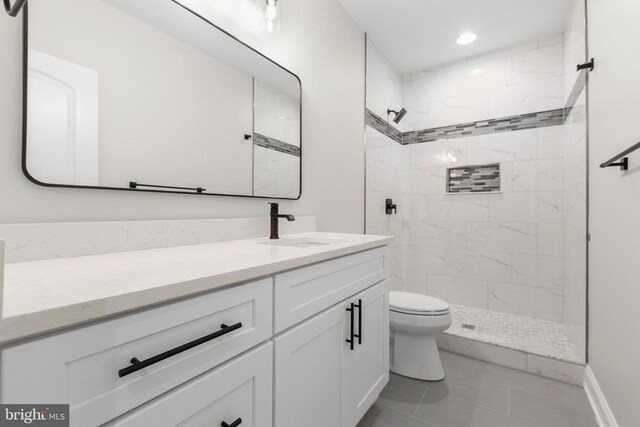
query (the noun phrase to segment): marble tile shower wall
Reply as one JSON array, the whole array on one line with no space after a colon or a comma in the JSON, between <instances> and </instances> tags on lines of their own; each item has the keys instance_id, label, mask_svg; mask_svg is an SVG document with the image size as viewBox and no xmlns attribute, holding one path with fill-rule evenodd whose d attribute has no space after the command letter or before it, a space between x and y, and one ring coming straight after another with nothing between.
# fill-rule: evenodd
<instances>
[{"instance_id":1,"label":"marble tile shower wall","mask_svg":"<svg viewBox=\"0 0 640 427\"><path fill-rule=\"evenodd\" d=\"M413 75L405 76L403 87L403 101L409 112L404 120L405 130L417 130L557 109L564 106L563 90L564 50L562 33L556 36L518 45L502 50Z\"/></svg>"},{"instance_id":2,"label":"marble tile shower wall","mask_svg":"<svg viewBox=\"0 0 640 427\"><path fill-rule=\"evenodd\" d=\"M456 304L562 322L564 314L563 229L564 207L564 170L562 144L563 130L561 126L551 127L417 144L403 147L405 183L403 242L405 255L402 276L404 289L430 294ZM501 163L502 192L490 194L445 194L446 168L455 165Z\"/></svg>"},{"instance_id":3,"label":"marble tile shower wall","mask_svg":"<svg viewBox=\"0 0 640 427\"><path fill-rule=\"evenodd\" d=\"M299 195L300 169L300 157L269 148L265 148L256 144L254 148L254 195L260 196L294 198Z\"/></svg>"},{"instance_id":4,"label":"marble tile shower wall","mask_svg":"<svg viewBox=\"0 0 640 427\"><path fill-rule=\"evenodd\" d=\"M277 90L258 80L254 80L254 132L294 146L300 147L300 106L298 101L290 96Z\"/></svg>"},{"instance_id":5,"label":"marble tile shower wall","mask_svg":"<svg viewBox=\"0 0 640 427\"><path fill-rule=\"evenodd\" d=\"M371 39L367 37L367 77L366 81L367 91L367 95L366 100L368 109L384 120L388 118L387 113L387 109L399 110L403 105L403 81L402 77L391 65L378 50ZM399 131L403 131L404 119L399 125L390 124Z\"/></svg>"},{"instance_id":6,"label":"marble tile shower wall","mask_svg":"<svg viewBox=\"0 0 640 427\"><path fill-rule=\"evenodd\" d=\"M402 168L405 174L404 221L404 262L402 276L405 289L426 293L456 304L562 322L564 318L564 254L563 250L564 188L563 130L561 125L506 133L488 134L405 146ZM409 111L404 128L414 130L564 108L564 56L563 35L524 44L404 78L403 97ZM501 194L445 194L446 167L501 163Z\"/></svg>"},{"instance_id":7,"label":"marble tile shower wall","mask_svg":"<svg viewBox=\"0 0 640 427\"><path fill-rule=\"evenodd\" d=\"M402 166L402 158L405 147L401 145L386 135L367 125L366 130L366 230L367 234L395 235L396 240L390 248L392 260L391 289L398 290L405 288L403 264L404 237L403 228L403 211L408 208L404 204L405 182L405 172ZM391 198L397 203L399 210L397 215L387 215L385 211L385 202L387 198Z\"/></svg>"},{"instance_id":8,"label":"marble tile shower wall","mask_svg":"<svg viewBox=\"0 0 640 427\"><path fill-rule=\"evenodd\" d=\"M258 80L254 79L254 172L253 185L254 195L261 196L274 196L290 198L294 198L299 195L300 141L300 106L298 101L290 96L275 89Z\"/></svg>"}]
</instances>

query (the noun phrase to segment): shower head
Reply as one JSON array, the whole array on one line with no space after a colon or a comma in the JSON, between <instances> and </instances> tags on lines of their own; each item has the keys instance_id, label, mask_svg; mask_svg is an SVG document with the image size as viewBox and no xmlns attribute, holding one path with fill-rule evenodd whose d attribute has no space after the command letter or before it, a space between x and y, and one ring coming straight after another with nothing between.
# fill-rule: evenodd
<instances>
[{"instance_id":1,"label":"shower head","mask_svg":"<svg viewBox=\"0 0 640 427\"><path fill-rule=\"evenodd\" d=\"M387 113L388 115L392 113L396 114L395 115L395 117L393 120L397 125L403 118L407 113L407 109L403 108L399 111L397 111L389 109L388 108Z\"/></svg>"}]
</instances>

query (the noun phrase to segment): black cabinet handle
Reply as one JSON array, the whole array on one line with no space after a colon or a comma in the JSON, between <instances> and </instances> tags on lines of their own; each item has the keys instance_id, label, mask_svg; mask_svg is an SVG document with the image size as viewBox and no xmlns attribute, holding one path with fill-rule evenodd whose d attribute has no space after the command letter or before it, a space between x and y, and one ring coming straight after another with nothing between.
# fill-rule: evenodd
<instances>
[{"instance_id":1,"label":"black cabinet handle","mask_svg":"<svg viewBox=\"0 0 640 427\"><path fill-rule=\"evenodd\" d=\"M239 426L242 422L242 420L241 418L237 418L232 424L229 424L224 421L221 423L221 427L235 427Z\"/></svg>"},{"instance_id":2,"label":"black cabinet handle","mask_svg":"<svg viewBox=\"0 0 640 427\"><path fill-rule=\"evenodd\" d=\"M354 337L355 336L354 331L354 316L355 304L351 303L349 308L346 309L346 311L350 312L350 339L346 339L346 342L350 344L350 350L354 350L354 346L355 342Z\"/></svg>"},{"instance_id":3,"label":"black cabinet handle","mask_svg":"<svg viewBox=\"0 0 640 427\"><path fill-rule=\"evenodd\" d=\"M358 338L358 344L362 345L362 301L363 300L359 299L357 304L354 304L354 307L358 308L358 334L353 335Z\"/></svg>"},{"instance_id":4,"label":"black cabinet handle","mask_svg":"<svg viewBox=\"0 0 640 427\"><path fill-rule=\"evenodd\" d=\"M118 371L118 376L122 378L123 377L130 374L166 359L195 347L239 329L243 326L240 322L230 326L223 324L220 330L162 353L145 360L141 361L134 357L130 360L132 365Z\"/></svg>"}]
</instances>

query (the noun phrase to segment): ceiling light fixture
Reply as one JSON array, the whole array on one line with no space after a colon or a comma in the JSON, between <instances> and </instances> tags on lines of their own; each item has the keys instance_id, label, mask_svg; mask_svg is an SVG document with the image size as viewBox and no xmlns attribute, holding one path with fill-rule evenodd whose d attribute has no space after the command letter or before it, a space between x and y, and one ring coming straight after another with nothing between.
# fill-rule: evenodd
<instances>
[{"instance_id":1,"label":"ceiling light fixture","mask_svg":"<svg viewBox=\"0 0 640 427\"><path fill-rule=\"evenodd\" d=\"M467 32L460 35L456 42L457 42L458 45L467 45L472 43L477 40L477 36L476 34L471 32Z\"/></svg>"},{"instance_id":2,"label":"ceiling light fixture","mask_svg":"<svg viewBox=\"0 0 640 427\"><path fill-rule=\"evenodd\" d=\"M263 21L265 29L269 32L274 32L280 30L281 20L281 6L279 0L265 0L266 2L264 9L264 17Z\"/></svg>"},{"instance_id":3,"label":"ceiling light fixture","mask_svg":"<svg viewBox=\"0 0 640 427\"><path fill-rule=\"evenodd\" d=\"M479 75L484 71L480 68L475 68L477 69L474 69L469 72L469 76L475 76Z\"/></svg>"}]
</instances>

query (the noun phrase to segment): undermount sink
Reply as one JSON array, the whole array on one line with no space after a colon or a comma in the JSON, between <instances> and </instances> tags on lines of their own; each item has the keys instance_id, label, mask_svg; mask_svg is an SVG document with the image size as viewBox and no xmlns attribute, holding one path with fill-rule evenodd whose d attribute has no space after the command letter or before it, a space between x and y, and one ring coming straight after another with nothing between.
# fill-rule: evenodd
<instances>
[{"instance_id":1,"label":"undermount sink","mask_svg":"<svg viewBox=\"0 0 640 427\"><path fill-rule=\"evenodd\" d=\"M275 246L291 247L300 248L310 248L328 245L340 242L340 240L328 239L323 239L308 237L301 237L297 238L287 238L263 242L260 244Z\"/></svg>"}]
</instances>

